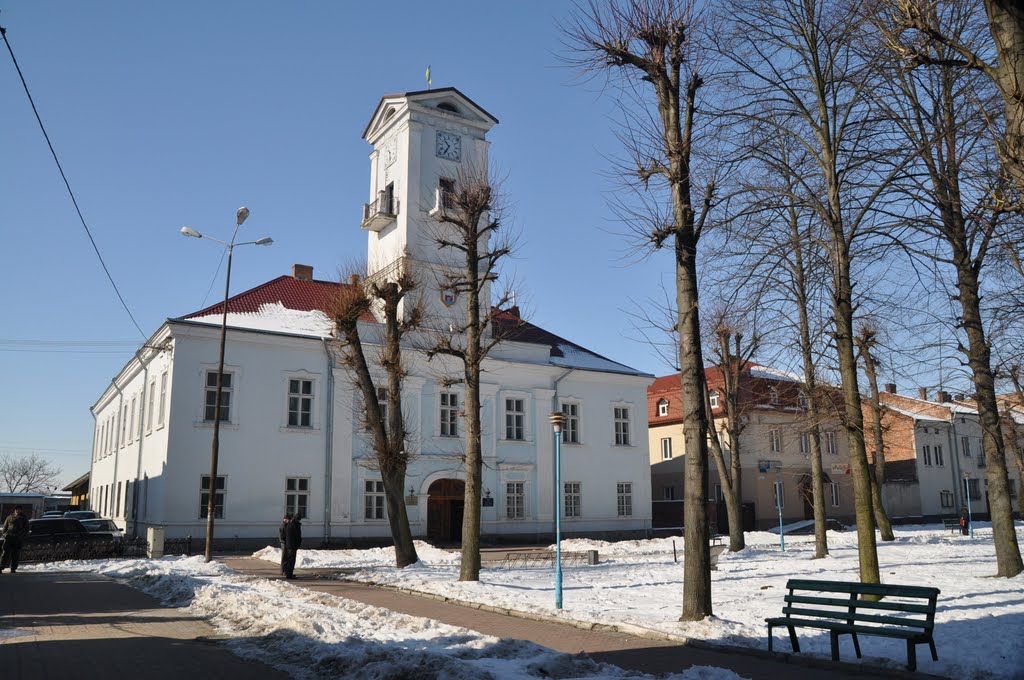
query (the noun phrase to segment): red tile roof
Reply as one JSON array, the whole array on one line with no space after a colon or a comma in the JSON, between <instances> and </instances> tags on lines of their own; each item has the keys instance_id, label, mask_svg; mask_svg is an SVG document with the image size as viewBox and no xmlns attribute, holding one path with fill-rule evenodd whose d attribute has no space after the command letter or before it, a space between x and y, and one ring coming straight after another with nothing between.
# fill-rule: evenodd
<instances>
[{"instance_id":1,"label":"red tile roof","mask_svg":"<svg viewBox=\"0 0 1024 680\"><path fill-rule=\"evenodd\" d=\"M800 408L801 384L790 379L765 377L751 375L751 369L768 368L754 362L745 362L741 370L740 405L741 413L754 408L771 410L790 411ZM681 381L680 373L657 377L648 390L648 420L651 425L672 424L682 422ZM705 377L708 390L722 393L724 389L724 375L721 366L705 367ZM668 413L664 416L658 416L658 403L663 400L668 401ZM720 400L719 407L711 409L716 418L725 415L724 402ZM774 386L779 401L773 404L771 398L771 391Z\"/></svg>"}]
</instances>

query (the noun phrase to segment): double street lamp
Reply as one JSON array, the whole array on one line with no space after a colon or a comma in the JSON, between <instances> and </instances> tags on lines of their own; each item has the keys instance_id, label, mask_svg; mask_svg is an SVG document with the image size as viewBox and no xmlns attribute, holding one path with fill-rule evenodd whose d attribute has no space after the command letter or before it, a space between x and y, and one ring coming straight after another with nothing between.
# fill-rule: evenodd
<instances>
[{"instance_id":1,"label":"double street lamp","mask_svg":"<svg viewBox=\"0 0 1024 680\"><path fill-rule=\"evenodd\" d=\"M244 206L238 209L236 215L236 225L229 243L203 234L187 226L181 228L180 233L187 237L204 238L227 247L227 260L224 297L219 345L219 354L216 385L208 493L207 522L205 549L205 561L210 562L212 558L212 545L214 533L214 518L216 505L220 423L223 388L224 361L226 338L226 325L233 249L237 246L250 245L272 245L273 239L266 237L247 242L238 243L234 242L239 229L251 212Z\"/></svg>"}]
</instances>

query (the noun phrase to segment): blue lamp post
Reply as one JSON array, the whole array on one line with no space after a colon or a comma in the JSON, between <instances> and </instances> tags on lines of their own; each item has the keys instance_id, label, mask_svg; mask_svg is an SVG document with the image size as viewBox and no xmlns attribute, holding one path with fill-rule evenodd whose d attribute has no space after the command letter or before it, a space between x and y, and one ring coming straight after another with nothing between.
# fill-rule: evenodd
<instances>
[{"instance_id":1,"label":"blue lamp post","mask_svg":"<svg viewBox=\"0 0 1024 680\"><path fill-rule=\"evenodd\" d=\"M555 527L556 549L555 576L555 603L556 609L562 610L562 570L560 541L561 537L561 524L560 526L562 492L561 487L561 463L560 459L561 445L561 436L562 428L567 420L567 416L559 410L551 413L549 419L552 424L554 435L555 469Z\"/></svg>"},{"instance_id":2,"label":"blue lamp post","mask_svg":"<svg viewBox=\"0 0 1024 680\"><path fill-rule=\"evenodd\" d=\"M974 536L973 529L971 502L970 485L971 473L968 471L964 471L965 496L967 505L969 535L971 539Z\"/></svg>"},{"instance_id":3,"label":"blue lamp post","mask_svg":"<svg viewBox=\"0 0 1024 680\"><path fill-rule=\"evenodd\" d=\"M777 509L779 521L780 537L780 547L782 552L785 552L784 533L784 528L782 511L783 499L783 491L781 477L781 468L777 464L776 469L776 477L775 488L777 504Z\"/></svg>"},{"instance_id":4,"label":"blue lamp post","mask_svg":"<svg viewBox=\"0 0 1024 680\"><path fill-rule=\"evenodd\" d=\"M268 237L236 244L235 239L242 224L251 213L244 205L236 211L236 226L229 242L225 242L203 234L187 226L181 228L180 233L185 236L210 240L225 246L227 250L227 261L222 319L220 331L218 367L214 412L207 513L207 527L205 547L205 561L210 562L212 558L212 548L214 532L214 521L217 491L216 484L219 455L219 440L223 391L224 361L226 338L226 325L233 249L237 246L248 245L271 245L274 241Z\"/></svg>"}]
</instances>

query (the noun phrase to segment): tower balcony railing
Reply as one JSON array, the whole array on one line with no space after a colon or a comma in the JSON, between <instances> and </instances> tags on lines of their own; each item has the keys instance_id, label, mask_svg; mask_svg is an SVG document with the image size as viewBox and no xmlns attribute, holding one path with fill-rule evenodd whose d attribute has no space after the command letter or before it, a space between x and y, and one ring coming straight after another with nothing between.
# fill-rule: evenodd
<instances>
[{"instance_id":1,"label":"tower balcony railing","mask_svg":"<svg viewBox=\"0 0 1024 680\"><path fill-rule=\"evenodd\" d=\"M391 192L379 191L376 200L363 205L363 216L361 228L370 231L378 232L396 221L399 210L399 201Z\"/></svg>"}]
</instances>

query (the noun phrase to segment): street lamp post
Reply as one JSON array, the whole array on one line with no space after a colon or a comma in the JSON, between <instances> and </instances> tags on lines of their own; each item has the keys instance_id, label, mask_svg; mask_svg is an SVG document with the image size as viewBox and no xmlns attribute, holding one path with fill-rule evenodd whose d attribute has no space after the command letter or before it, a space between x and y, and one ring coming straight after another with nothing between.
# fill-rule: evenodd
<instances>
[{"instance_id":1,"label":"street lamp post","mask_svg":"<svg viewBox=\"0 0 1024 680\"><path fill-rule=\"evenodd\" d=\"M776 469L776 475L775 490L777 505L778 519L779 517L780 548L783 553L785 551L784 532L784 527L782 510L783 498L782 496L783 492L781 477L781 467L777 466Z\"/></svg>"},{"instance_id":2,"label":"street lamp post","mask_svg":"<svg viewBox=\"0 0 1024 680\"><path fill-rule=\"evenodd\" d=\"M239 229L249 215L249 209L243 206L236 211L236 225L229 243L205 235L187 226L182 227L180 231L184 236L207 239L223 245L227 248L227 260L224 298L219 343L219 352L210 463L207 515L207 526L205 548L205 561L210 562L212 558L212 547L214 532L214 518L216 505L217 479L219 452L219 439L223 390L223 380L226 334L226 326L233 248L242 245L272 245L273 239L266 237L248 242L234 243Z\"/></svg>"},{"instance_id":3,"label":"street lamp post","mask_svg":"<svg viewBox=\"0 0 1024 680\"><path fill-rule=\"evenodd\" d=\"M973 531L973 527L971 503L970 486L969 482L971 478L971 473L968 471L964 471L965 496L967 504L969 535L972 539L974 535Z\"/></svg>"},{"instance_id":4,"label":"street lamp post","mask_svg":"<svg viewBox=\"0 0 1024 680\"><path fill-rule=\"evenodd\" d=\"M556 549L555 576L555 603L556 609L562 610L562 585L561 540L561 527L560 523L562 491L561 486L561 463L560 458L561 446L561 431L567 420L567 416L562 411L554 411L549 417L554 434L555 470L555 527Z\"/></svg>"}]
</instances>

